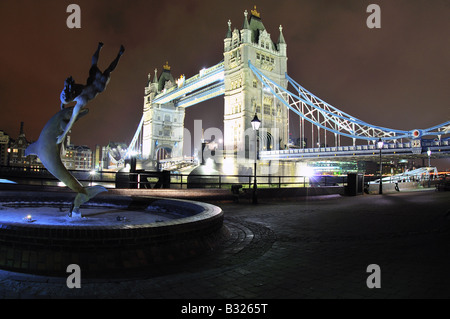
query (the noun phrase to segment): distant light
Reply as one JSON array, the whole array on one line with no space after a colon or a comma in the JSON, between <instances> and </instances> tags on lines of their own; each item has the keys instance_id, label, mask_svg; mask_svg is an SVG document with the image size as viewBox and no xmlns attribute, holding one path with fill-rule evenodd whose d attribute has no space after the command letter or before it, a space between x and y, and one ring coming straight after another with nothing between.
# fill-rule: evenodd
<instances>
[{"instance_id":1,"label":"distant light","mask_svg":"<svg viewBox=\"0 0 450 319\"><path fill-rule=\"evenodd\" d=\"M26 220L25 221L30 223L34 221L32 217L32 215L28 215L22 219Z\"/></svg>"},{"instance_id":2,"label":"distant light","mask_svg":"<svg viewBox=\"0 0 450 319\"><path fill-rule=\"evenodd\" d=\"M427 152L427 155L430 156L431 156L431 152L432 154L430 147Z\"/></svg>"},{"instance_id":3,"label":"distant light","mask_svg":"<svg viewBox=\"0 0 450 319\"><path fill-rule=\"evenodd\" d=\"M90 171L90 175L92 176L96 175L96 171L95 170L91 170L93 171Z\"/></svg>"},{"instance_id":4,"label":"distant light","mask_svg":"<svg viewBox=\"0 0 450 319\"><path fill-rule=\"evenodd\" d=\"M209 174L214 174L218 172L215 169L215 161L211 158L207 158L209 159L206 159L203 171L203 173L208 175Z\"/></svg>"},{"instance_id":5,"label":"distant light","mask_svg":"<svg viewBox=\"0 0 450 319\"><path fill-rule=\"evenodd\" d=\"M230 157L227 157L227 158L223 160L223 164L222 169L224 174L227 175L233 175L235 171L235 166L234 159Z\"/></svg>"},{"instance_id":6,"label":"distant light","mask_svg":"<svg viewBox=\"0 0 450 319\"><path fill-rule=\"evenodd\" d=\"M176 83L178 87L179 88L184 85L185 81L185 76L183 75L181 75L179 79L176 80Z\"/></svg>"},{"instance_id":7,"label":"distant light","mask_svg":"<svg viewBox=\"0 0 450 319\"><path fill-rule=\"evenodd\" d=\"M380 138L377 143L377 147L378 149L382 149L384 145L384 143L381 138Z\"/></svg>"},{"instance_id":8,"label":"distant light","mask_svg":"<svg viewBox=\"0 0 450 319\"><path fill-rule=\"evenodd\" d=\"M313 167L305 166L301 166L299 170L299 176L311 177L315 175L315 169Z\"/></svg>"},{"instance_id":9,"label":"distant light","mask_svg":"<svg viewBox=\"0 0 450 319\"><path fill-rule=\"evenodd\" d=\"M209 168L213 168L215 162L214 161L212 158L207 158L206 162L206 166Z\"/></svg>"},{"instance_id":10,"label":"distant light","mask_svg":"<svg viewBox=\"0 0 450 319\"><path fill-rule=\"evenodd\" d=\"M421 136L421 132L420 131L416 129L417 130L412 131L414 132L412 133L414 138L417 138Z\"/></svg>"}]
</instances>

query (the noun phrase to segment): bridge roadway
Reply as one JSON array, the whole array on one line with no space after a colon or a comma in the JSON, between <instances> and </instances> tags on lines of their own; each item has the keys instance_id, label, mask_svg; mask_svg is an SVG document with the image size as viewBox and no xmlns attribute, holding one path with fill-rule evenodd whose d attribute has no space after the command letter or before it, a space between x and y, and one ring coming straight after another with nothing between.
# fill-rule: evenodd
<instances>
[{"instance_id":1,"label":"bridge roadway","mask_svg":"<svg viewBox=\"0 0 450 319\"><path fill-rule=\"evenodd\" d=\"M376 145L358 145L354 146L325 147L317 148L293 149L286 150L268 151L260 151L260 160L277 160L284 159L288 160L305 159L332 158L337 158L372 157L379 155L379 149L376 148ZM447 157L450 156L450 144L448 139L440 142L436 141L422 141L421 146L419 147L413 147L411 142L401 143L393 143L385 144L382 151L382 156L388 156L417 157L428 156L427 152L429 148L433 158Z\"/></svg>"},{"instance_id":2,"label":"bridge roadway","mask_svg":"<svg viewBox=\"0 0 450 319\"><path fill-rule=\"evenodd\" d=\"M224 94L224 63L222 62L207 69L201 70L200 73L186 80L178 86L173 87L155 97L153 103L158 104L164 104L178 99L182 99L188 97L196 96L200 89L202 99L199 96L195 103L189 103L189 105L177 105L180 106L187 107L214 97L219 95ZM207 91L211 90L215 93L210 96L204 93L205 86Z\"/></svg>"}]
</instances>

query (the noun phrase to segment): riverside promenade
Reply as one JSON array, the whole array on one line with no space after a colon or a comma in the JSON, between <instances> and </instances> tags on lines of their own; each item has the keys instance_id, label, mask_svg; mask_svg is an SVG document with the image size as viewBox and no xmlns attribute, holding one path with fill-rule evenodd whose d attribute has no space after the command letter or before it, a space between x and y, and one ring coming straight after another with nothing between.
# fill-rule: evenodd
<instances>
[{"instance_id":1,"label":"riverside promenade","mask_svg":"<svg viewBox=\"0 0 450 319\"><path fill-rule=\"evenodd\" d=\"M252 205L247 199L238 203L213 197L210 202L221 207L225 215L225 226L229 229L231 236L219 249L199 258L146 273L124 274L123 278L81 278L81 289L68 289L65 276L60 278L22 274L0 270L0 298L101 298L164 299L231 299L352 298L450 298L450 194L429 189L388 195L366 195L351 197L339 195L313 196L287 200L280 200L260 198L258 205ZM367 273L367 267L373 264L379 265L381 288L369 289L366 282L371 273ZM14 196L14 192L1 190L0 196ZM27 192L27 197L39 196L39 192Z\"/></svg>"}]
</instances>

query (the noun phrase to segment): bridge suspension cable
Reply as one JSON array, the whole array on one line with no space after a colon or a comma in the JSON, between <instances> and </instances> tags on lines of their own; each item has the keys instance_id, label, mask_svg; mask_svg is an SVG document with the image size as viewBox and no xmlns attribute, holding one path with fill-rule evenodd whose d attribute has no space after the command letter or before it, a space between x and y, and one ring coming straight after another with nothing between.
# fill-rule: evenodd
<instances>
[{"instance_id":1,"label":"bridge suspension cable","mask_svg":"<svg viewBox=\"0 0 450 319\"><path fill-rule=\"evenodd\" d=\"M286 79L294 88L296 92L295 94L280 86L265 75L259 70L249 61L249 66L255 75L274 96L303 120L306 120L317 127L333 133L340 136L345 136L354 139L360 139L374 142L381 138L383 140L396 140L404 138L417 138L427 135L435 135L440 136L449 132L450 121L433 127L428 129L407 131L387 128L369 124L346 113L336 108L314 95L292 79L289 75L286 74Z\"/></svg>"},{"instance_id":2,"label":"bridge suspension cable","mask_svg":"<svg viewBox=\"0 0 450 319\"><path fill-rule=\"evenodd\" d=\"M141 120L138 126L135 134L130 144L124 157L124 159L128 159L137 154L142 156L142 129L144 120L144 116L142 116Z\"/></svg>"}]
</instances>

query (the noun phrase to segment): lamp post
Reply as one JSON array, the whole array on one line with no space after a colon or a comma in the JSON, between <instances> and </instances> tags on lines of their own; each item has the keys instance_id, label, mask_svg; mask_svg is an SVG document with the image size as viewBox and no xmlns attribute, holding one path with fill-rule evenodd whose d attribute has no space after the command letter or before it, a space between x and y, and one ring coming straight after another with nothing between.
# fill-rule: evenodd
<instances>
[{"instance_id":1,"label":"lamp post","mask_svg":"<svg viewBox=\"0 0 450 319\"><path fill-rule=\"evenodd\" d=\"M431 155L431 150L429 147L427 151L428 159L428 166L430 169L431 165L431 159L430 161ZM431 174L428 174L428 186L430 189L431 181Z\"/></svg>"},{"instance_id":2,"label":"lamp post","mask_svg":"<svg viewBox=\"0 0 450 319\"><path fill-rule=\"evenodd\" d=\"M257 145L258 131L261 124L261 122L258 118L256 112L255 115L252 121L251 120L252 127L255 132L255 153L254 172L254 176L253 195L252 200L253 204L257 204L257 172L256 174L257 166L258 152Z\"/></svg>"},{"instance_id":3,"label":"lamp post","mask_svg":"<svg viewBox=\"0 0 450 319\"><path fill-rule=\"evenodd\" d=\"M382 187L382 151L384 144L384 143L380 137L377 143L377 147L380 151L380 157L379 161L380 171L379 191L379 194L383 194Z\"/></svg>"}]
</instances>

